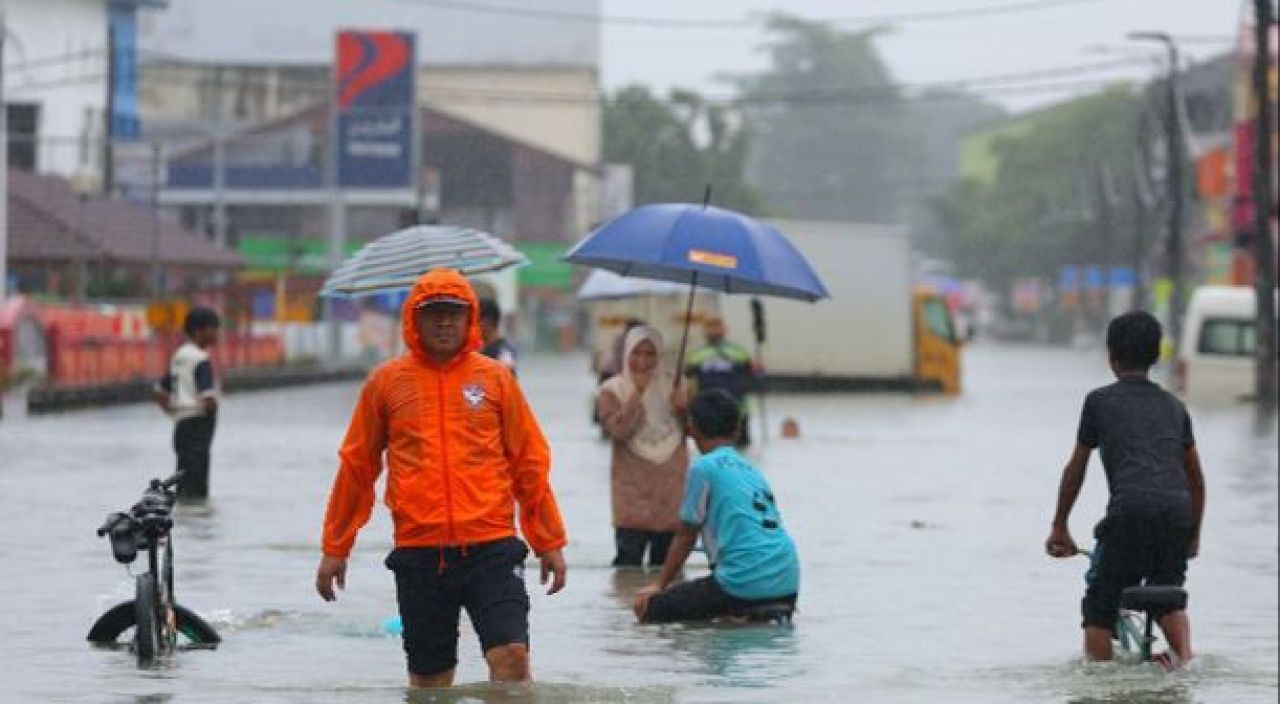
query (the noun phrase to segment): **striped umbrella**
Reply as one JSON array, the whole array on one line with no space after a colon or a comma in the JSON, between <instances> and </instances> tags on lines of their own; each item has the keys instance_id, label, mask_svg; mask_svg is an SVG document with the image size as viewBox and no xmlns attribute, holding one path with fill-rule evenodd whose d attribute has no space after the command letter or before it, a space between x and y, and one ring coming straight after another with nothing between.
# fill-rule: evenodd
<instances>
[{"instance_id":1,"label":"striped umbrella","mask_svg":"<svg viewBox=\"0 0 1280 704\"><path fill-rule=\"evenodd\" d=\"M527 264L528 260L516 249L497 237L474 229L456 226L418 225L379 238L365 245L337 269L324 283L319 295L329 297L354 297L410 288L421 275L435 268L448 267L468 276Z\"/></svg>"}]
</instances>

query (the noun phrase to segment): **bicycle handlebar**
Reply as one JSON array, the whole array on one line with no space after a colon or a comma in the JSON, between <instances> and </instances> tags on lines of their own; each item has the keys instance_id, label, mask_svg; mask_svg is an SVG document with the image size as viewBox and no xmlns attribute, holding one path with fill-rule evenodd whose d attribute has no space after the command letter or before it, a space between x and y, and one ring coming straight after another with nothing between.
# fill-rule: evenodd
<instances>
[{"instance_id":1,"label":"bicycle handlebar","mask_svg":"<svg viewBox=\"0 0 1280 704\"><path fill-rule=\"evenodd\" d=\"M163 480L158 480L160 488L166 489L166 490L171 488L178 483L185 472L180 470L174 473L174 474Z\"/></svg>"},{"instance_id":2,"label":"bicycle handlebar","mask_svg":"<svg viewBox=\"0 0 1280 704\"><path fill-rule=\"evenodd\" d=\"M129 514L119 513L114 513L109 515L102 525L97 529L96 533L98 537L104 536L108 533L122 520L130 520Z\"/></svg>"}]
</instances>

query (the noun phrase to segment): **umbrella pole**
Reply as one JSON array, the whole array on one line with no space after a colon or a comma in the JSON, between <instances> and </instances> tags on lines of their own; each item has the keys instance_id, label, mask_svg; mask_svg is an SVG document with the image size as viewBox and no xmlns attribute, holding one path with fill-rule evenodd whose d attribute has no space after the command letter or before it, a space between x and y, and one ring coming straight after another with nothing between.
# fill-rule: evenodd
<instances>
[{"instance_id":1,"label":"umbrella pole","mask_svg":"<svg viewBox=\"0 0 1280 704\"><path fill-rule=\"evenodd\" d=\"M763 353L763 344L757 339L756 346L756 356L755 361L759 365L760 371L757 381L757 397L759 409L760 431L760 436L762 445L768 445L768 423L766 409L766 383L763 370L764 366Z\"/></svg>"},{"instance_id":2,"label":"umbrella pole","mask_svg":"<svg viewBox=\"0 0 1280 704\"><path fill-rule=\"evenodd\" d=\"M763 350L766 337L766 324L763 304L758 297L752 297L751 303L753 335L755 339L755 350L756 378L759 412L761 445L768 445L768 422L766 410L766 381L764 371L765 367L763 355Z\"/></svg>"},{"instance_id":3,"label":"umbrella pole","mask_svg":"<svg viewBox=\"0 0 1280 704\"><path fill-rule=\"evenodd\" d=\"M673 387L674 388L678 387L683 377L685 364L684 362L687 345L692 312L696 290L697 271L693 270L687 304L677 362L677 370Z\"/></svg>"}]
</instances>

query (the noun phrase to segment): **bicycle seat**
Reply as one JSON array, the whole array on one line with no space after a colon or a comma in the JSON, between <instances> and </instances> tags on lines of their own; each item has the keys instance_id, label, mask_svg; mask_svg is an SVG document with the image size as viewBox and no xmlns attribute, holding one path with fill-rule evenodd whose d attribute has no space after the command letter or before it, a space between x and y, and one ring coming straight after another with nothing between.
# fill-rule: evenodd
<instances>
[{"instance_id":1,"label":"bicycle seat","mask_svg":"<svg viewBox=\"0 0 1280 704\"><path fill-rule=\"evenodd\" d=\"M1187 592L1182 588L1174 586L1137 586L1127 588L1121 593L1121 608L1137 611L1148 611L1154 608L1171 611L1185 610L1188 598Z\"/></svg>"},{"instance_id":2,"label":"bicycle seat","mask_svg":"<svg viewBox=\"0 0 1280 704\"><path fill-rule=\"evenodd\" d=\"M792 621L794 610L794 605L786 603L770 603L749 607L735 615L750 623L772 623L780 625L789 625Z\"/></svg>"}]
</instances>

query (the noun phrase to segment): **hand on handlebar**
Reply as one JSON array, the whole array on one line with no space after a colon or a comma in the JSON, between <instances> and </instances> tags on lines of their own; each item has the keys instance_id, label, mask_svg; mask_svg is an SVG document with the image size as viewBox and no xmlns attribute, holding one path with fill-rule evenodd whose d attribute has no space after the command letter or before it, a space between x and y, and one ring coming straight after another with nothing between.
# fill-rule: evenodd
<instances>
[{"instance_id":1,"label":"hand on handlebar","mask_svg":"<svg viewBox=\"0 0 1280 704\"><path fill-rule=\"evenodd\" d=\"M160 482L160 486L165 489L169 489L177 484L185 473L183 470L179 470L172 475Z\"/></svg>"},{"instance_id":2,"label":"hand on handlebar","mask_svg":"<svg viewBox=\"0 0 1280 704\"><path fill-rule=\"evenodd\" d=\"M1045 543L1046 553L1053 557L1062 558L1074 556L1080 551L1075 543L1069 531L1066 527L1054 527L1051 532Z\"/></svg>"}]
</instances>

